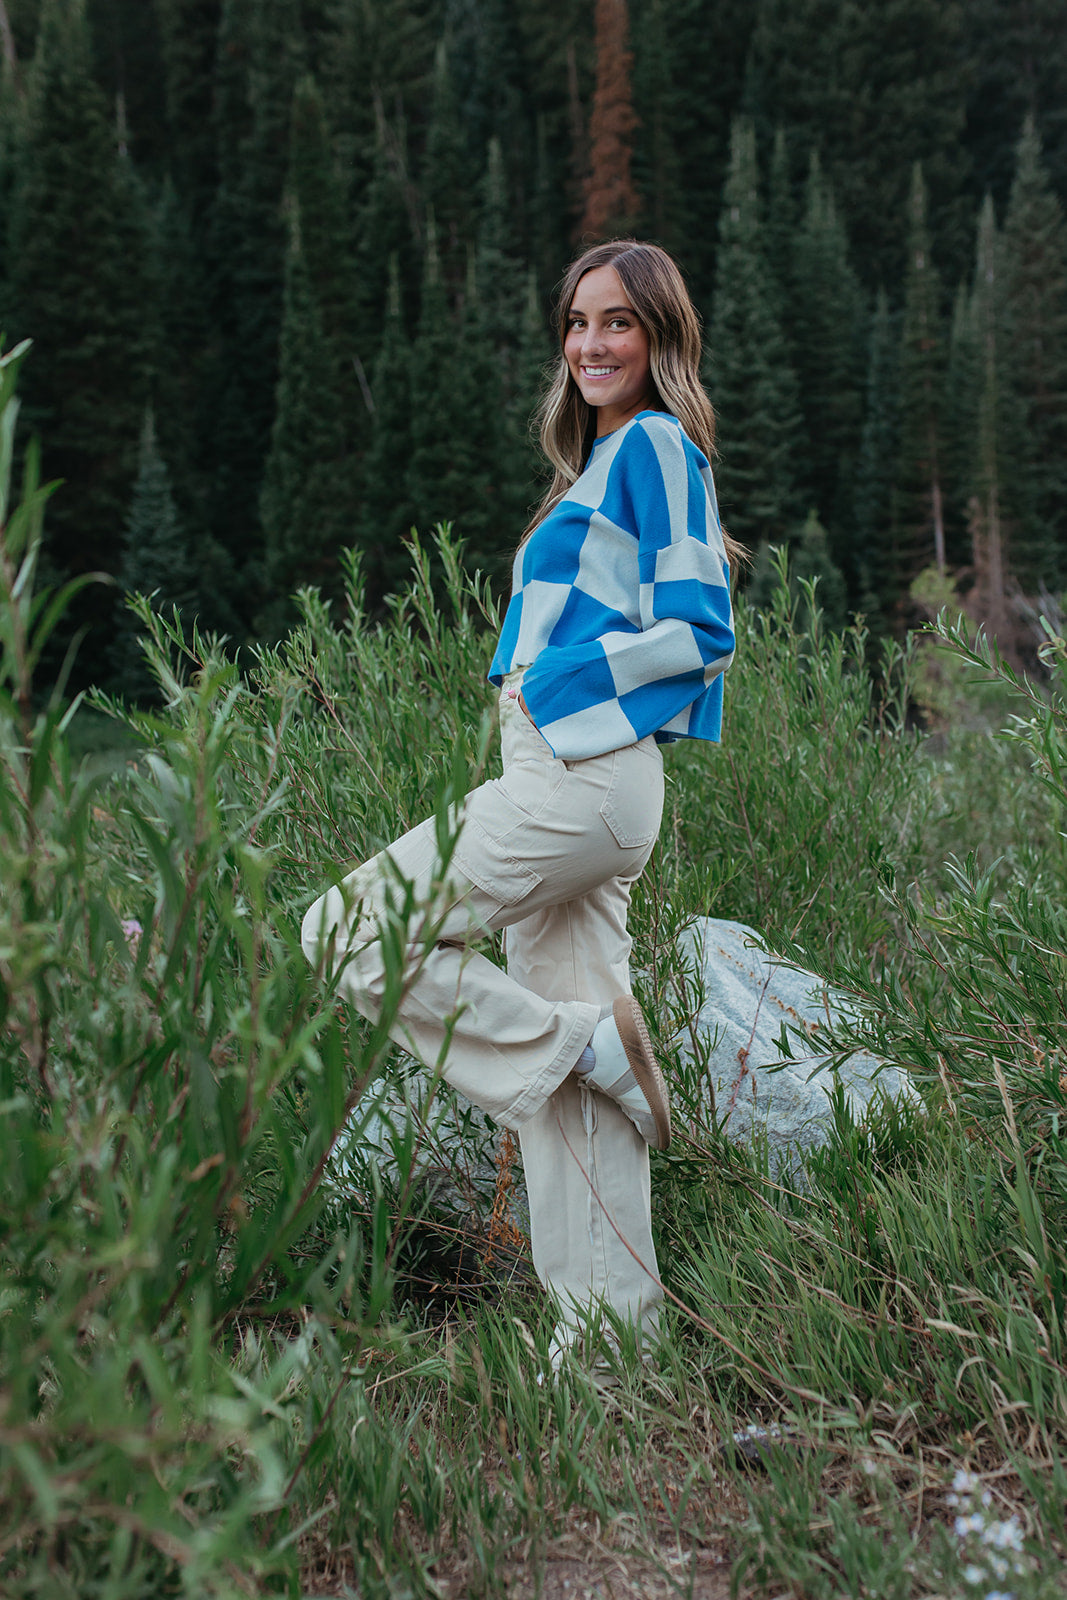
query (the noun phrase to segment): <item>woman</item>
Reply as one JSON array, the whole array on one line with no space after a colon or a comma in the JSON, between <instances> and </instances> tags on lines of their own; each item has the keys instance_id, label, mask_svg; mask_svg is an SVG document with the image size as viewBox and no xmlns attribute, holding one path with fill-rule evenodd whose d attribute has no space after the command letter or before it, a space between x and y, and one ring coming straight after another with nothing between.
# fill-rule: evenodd
<instances>
[{"instance_id":1,"label":"woman","mask_svg":"<svg viewBox=\"0 0 1067 1600\"><path fill-rule=\"evenodd\" d=\"M664 797L660 743L679 737L719 738L723 674L733 654L728 561L712 484L713 413L699 381L700 327L678 269L657 246L620 239L583 253L564 278L559 301L561 360L540 411L542 445L556 472L515 559L511 600L489 676L499 686L504 777L482 784L465 801L463 827L442 889L435 820L427 820L315 902L303 922L303 947L314 964L343 964L338 986L365 1015L377 1015L387 983L378 931L399 881L433 904L440 922L429 950L416 938L395 1037L495 1119L519 1134L529 1200L534 1266L558 1306L557 1350L572 1342L588 1313L604 1307L642 1331L651 1331L661 1296L651 1232L648 1148L665 1148L670 1138L670 1103L629 978L628 897L656 842ZM470 949L473 937L506 927L507 973Z\"/></svg>"}]
</instances>

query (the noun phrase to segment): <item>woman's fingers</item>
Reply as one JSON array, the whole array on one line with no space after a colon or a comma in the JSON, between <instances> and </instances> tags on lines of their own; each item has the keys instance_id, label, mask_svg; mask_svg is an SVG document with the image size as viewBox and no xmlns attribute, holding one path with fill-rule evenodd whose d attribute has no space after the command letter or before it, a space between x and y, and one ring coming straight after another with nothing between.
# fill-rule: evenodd
<instances>
[{"instance_id":1,"label":"woman's fingers","mask_svg":"<svg viewBox=\"0 0 1067 1600\"><path fill-rule=\"evenodd\" d=\"M513 687L507 690L507 697L511 699L517 699L520 708L525 716L533 723L533 719L527 707L521 692Z\"/></svg>"}]
</instances>

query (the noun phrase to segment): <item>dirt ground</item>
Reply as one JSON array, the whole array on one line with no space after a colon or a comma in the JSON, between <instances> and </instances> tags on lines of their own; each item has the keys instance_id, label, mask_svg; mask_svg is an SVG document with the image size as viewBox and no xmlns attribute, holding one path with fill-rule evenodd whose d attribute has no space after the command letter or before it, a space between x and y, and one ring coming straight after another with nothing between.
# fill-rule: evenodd
<instances>
[{"instance_id":1,"label":"dirt ground","mask_svg":"<svg viewBox=\"0 0 1067 1600\"><path fill-rule=\"evenodd\" d=\"M675 1552L663 1551L657 1563L600 1549L579 1558L560 1554L548 1557L543 1564L539 1591L532 1572L516 1568L507 1575L507 1600L532 1600L538 1594L541 1600L676 1600L680 1592L697 1600L730 1600L729 1564L724 1557L712 1551L698 1551L689 1561ZM459 1595L460 1591L450 1591L449 1600Z\"/></svg>"},{"instance_id":2,"label":"dirt ground","mask_svg":"<svg viewBox=\"0 0 1067 1600\"><path fill-rule=\"evenodd\" d=\"M730 1600L730 1556L725 1538L703 1539L695 1549L683 1550L671 1539L655 1550L628 1548L627 1529L617 1522L604 1538L595 1522L574 1524L547 1549L536 1551L531 1548L499 1564L491 1580L476 1570L466 1550L441 1554L430 1569L440 1600L465 1600L474 1595L490 1600L677 1600L680 1594L691 1600ZM322 1571L318 1581L304 1590L309 1600L353 1600L357 1593L342 1557L330 1572Z\"/></svg>"}]
</instances>

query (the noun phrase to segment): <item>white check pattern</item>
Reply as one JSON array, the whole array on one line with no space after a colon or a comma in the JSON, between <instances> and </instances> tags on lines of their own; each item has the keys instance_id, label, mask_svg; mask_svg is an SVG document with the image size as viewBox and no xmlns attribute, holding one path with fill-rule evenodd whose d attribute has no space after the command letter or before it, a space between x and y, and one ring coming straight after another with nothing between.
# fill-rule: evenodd
<instances>
[{"instance_id":1,"label":"white check pattern","mask_svg":"<svg viewBox=\"0 0 1067 1600\"><path fill-rule=\"evenodd\" d=\"M721 731L723 674L734 653L729 577L710 464L671 414L647 410L596 443L585 471L517 553L513 571L513 591L489 677L496 684L517 667L526 667L522 694L531 716L557 757L579 760L629 745L648 735L718 740Z\"/></svg>"}]
</instances>

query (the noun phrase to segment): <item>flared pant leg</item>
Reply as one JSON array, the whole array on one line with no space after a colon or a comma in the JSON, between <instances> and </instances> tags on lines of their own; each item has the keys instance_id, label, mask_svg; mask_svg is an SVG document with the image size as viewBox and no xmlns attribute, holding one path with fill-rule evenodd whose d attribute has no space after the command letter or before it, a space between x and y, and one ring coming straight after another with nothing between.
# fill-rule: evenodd
<instances>
[{"instance_id":1,"label":"flared pant leg","mask_svg":"<svg viewBox=\"0 0 1067 1600\"><path fill-rule=\"evenodd\" d=\"M445 873L439 864L435 821L430 818L325 893L307 912L301 934L305 952L314 965L339 967L338 987L366 1017L378 1018L391 983L385 936L406 940L408 968L392 1036L503 1125L519 1132L529 1199L535 1268L573 1326L573 1310L603 1303L624 1318L646 1324L660 1297L651 1235L648 1148L616 1104L579 1086L570 1074L606 1003L629 989L627 915L630 890L654 847L663 800L662 760L653 740L573 764L557 758L512 700L500 705L505 774L468 795L459 843ZM471 946L486 932L507 928L508 970L503 972ZM396 907L405 900L429 903L430 931L397 919Z\"/></svg>"},{"instance_id":2,"label":"flared pant leg","mask_svg":"<svg viewBox=\"0 0 1067 1600\"><path fill-rule=\"evenodd\" d=\"M538 1276L555 1297L559 1308L561 1343L571 1342L585 1316L603 1305L645 1334L652 1334L662 1296L652 1235L649 1149L631 1122L614 1102L587 1089L571 1074L518 1130L530 1210L533 1259ZM547 909L511 926L507 933L508 971L528 990L562 1001L582 998L601 1006L630 989L626 919L632 879L616 877L583 897Z\"/></svg>"}]
</instances>

